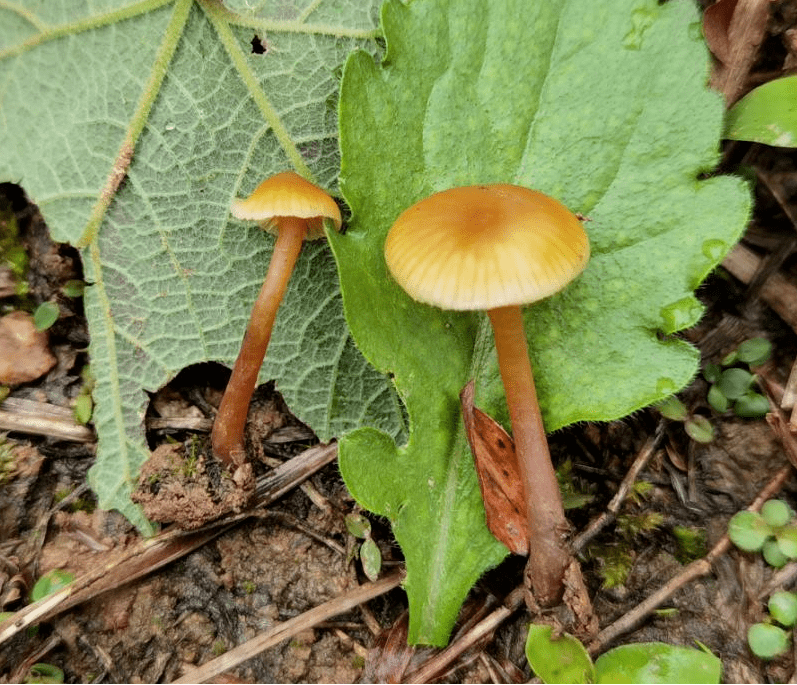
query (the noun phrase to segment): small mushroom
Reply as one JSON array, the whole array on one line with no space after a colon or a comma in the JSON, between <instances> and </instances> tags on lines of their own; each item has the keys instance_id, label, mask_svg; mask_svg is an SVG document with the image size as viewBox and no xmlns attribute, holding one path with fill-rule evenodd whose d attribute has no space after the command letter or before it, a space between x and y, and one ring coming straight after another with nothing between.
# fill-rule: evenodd
<instances>
[{"instance_id":1,"label":"small mushroom","mask_svg":"<svg viewBox=\"0 0 797 685\"><path fill-rule=\"evenodd\" d=\"M548 297L563 288L584 269L589 257L589 241L578 219L564 205L541 193L515 185L498 184L457 188L434 194L403 212L390 229L385 244L386 263L395 280L414 300L451 310L485 310L493 326L500 371L505 389L520 473L523 481L530 545L527 579L539 604L547 606L561 599L564 572L571 558L566 544L567 524L537 400L520 306Z\"/></svg>"},{"instance_id":2,"label":"small mushroom","mask_svg":"<svg viewBox=\"0 0 797 685\"><path fill-rule=\"evenodd\" d=\"M267 348L278 309L304 240L322 238L324 219L330 219L339 231L342 223L340 209L332 198L325 192L293 172L281 172L261 183L247 199L233 201L231 214L238 219L257 221L263 229L277 235L267 275L253 308L248 327L237 359L217 413L211 436L213 454L232 470L245 462L244 430L249 405Z\"/></svg>"}]
</instances>

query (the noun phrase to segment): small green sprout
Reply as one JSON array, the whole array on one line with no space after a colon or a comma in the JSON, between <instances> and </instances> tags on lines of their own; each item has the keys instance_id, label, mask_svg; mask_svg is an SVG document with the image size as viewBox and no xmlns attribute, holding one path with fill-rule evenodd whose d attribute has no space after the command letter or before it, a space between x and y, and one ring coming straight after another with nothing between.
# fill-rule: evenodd
<instances>
[{"instance_id":1,"label":"small green sprout","mask_svg":"<svg viewBox=\"0 0 797 685\"><path fill-rule=\"evenodd\" d=\"M44 663L36 663L31 666L27 677L24 682L34 684L59 684L65 682L65 675L62 669L50 664Z\"/></svg>"},{"instance_id":2,"label":"small green sprout","mask_svg":"<svg viewBox=\"0 0 797 685\"><path fill-rule=\"evenodd\" d=\"M679 421L684 423L684 428L687 434L693 440L700 443L708 443L712 441L714 437L714 431L713 427L706 417L698 414L691 415L682 401L673 395L659 403L655 406L664 417L674 421Z\"/></svg>"},{"instance_id":3,"label":"small green sprout","mask_svg":"<svg viewBox=\"0 0 797 685\"><path fill-rule=\"evenodd\" d=\"M748 630L747 639L751 650L757 656L762 659L771 659L785 653L789 648L789 634L781 628L767 623L754 623Z\"/></svg>"},{"instance_id":4,"label":"small green sprout","mask_svg":"<svg viewBox=\"0 0 797 685\"><path fill-rule=\"evenodd\" d=\"M60 312L58 305L56 303L47 301L39 305L33 313L33 323L37 330L42 331L46 330L53 326L58 319Z\"/></svg>"},{"instance_id":5,"label":"small green sprout","mask_svg":"<svg viewBox=\"0 0 797 685\"><path fill-rule=\"evenodd\" d=\"M728 523L728 534L732 542L743 551L752 552L761 552L768 564L778 568L783 566L791 559L797 559L797 524L794 520L794 513L786 503L780 500L770 500L764 504L760 513L745 511L737 512Z\"/></svg>"},{"instance_id":6,"label":"small green sprout","mask_svg":"<svg viewBox=\"0 0 797 685\"><path fill-rule=\"evenodd\" d=\"M347 529L352 536L363 541L354 551L354 555L359 555L365 575L372 581L377 580L381 569L382 560L379 548L372 538L371 522L360 512L352 512L345 517L345 522Z\"/></svg>"},{"instance_id":7,"label":"small green sprout","mask_svg":"<svg viewBox=\"0 0 797 685\"><path fill-rule=\"evenodd\" d=\"M772 346L768 340L761 338L754 338L745 341L735 350L722 359L721 365L707 364L703 372L704 377L711 385L707 398L710 405L720 414L732 409L740 417L753 419L762 418L770 410L768 400L754 389L758 377L751 372L750 368L764 363L770 357Z\"/></svg>"},{"instance_id":8,"label":"small green sprout","mask_svg":"<svg viewBox=\"0 0 797 685\"><path fill-rule=\"evenodd\" d=\"M86 285L84 281L75 279L67 281L61 288L62 293L67 297L72 298L78 298L83 296Z\"/></svg>"},{"instance_id":9,"label":"small green sprout","mask_svg":"<svg viewBox=\"0 0 797 685\"><path fill-rule=\"evenodd\" d=\"M53 569L39 578L31 590L30 597L33 602L37 601L58 591L70 584L75 579L75 575L68 571L61 569Z\"/></svg>"}]
</instances>

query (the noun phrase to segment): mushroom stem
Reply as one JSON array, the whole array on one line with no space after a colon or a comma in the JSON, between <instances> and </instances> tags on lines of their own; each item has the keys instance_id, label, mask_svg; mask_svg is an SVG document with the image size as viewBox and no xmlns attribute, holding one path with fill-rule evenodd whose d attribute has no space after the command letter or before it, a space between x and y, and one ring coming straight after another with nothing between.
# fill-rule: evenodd
<instances>
[{"instance_id":1,"label":"mushroom stem","mask_svg":"<svg viewBox=\"0 0 797 685\"><path fill-rule=\"evenodd\" d=\"M540 606L548 606L560 601L563 589L563 576L571 556L564 543L568 528L555 471L553 467L536 394L520 307L512 305L487 310L493 327L500 371L505 390L511 422L516 454L525 494L529 536L529 558L526 570L526 580Z\"/></svg>"},{"instance_id":2,"label":"mushroom stem","mask_svg":"<svg viewBox=\"0 0 797 685\"><path fill-rule=\"evenodd\" d=\"M266 277L253 308L248 327L214 422L211 437L212 449L215 456L231 470L245 462L245 447L244 432L249 405L267 349L276 315L307 232L306 220L283 216L279 221L279 230Z\"/></svg>"}]
</instances>

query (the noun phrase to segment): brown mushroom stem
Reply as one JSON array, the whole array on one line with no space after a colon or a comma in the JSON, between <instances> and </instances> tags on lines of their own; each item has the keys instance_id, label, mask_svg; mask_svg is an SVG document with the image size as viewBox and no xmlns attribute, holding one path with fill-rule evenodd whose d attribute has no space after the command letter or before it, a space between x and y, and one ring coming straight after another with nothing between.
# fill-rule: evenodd
<instances>
[{"instance_id":1,"label":"brown mushroom stem","mask_svg":"<svg viewBox=\"0 0 797 685\"><path fill-rule=\"evenodd\" d=\"M213 425L211 439L213 454L231 470L245 462L245 447L244 432L249 405L267 349L276 315L307 232L307 222L303 219L282 217L279 221L279 230L266 277L253 308L248 327Z\"/></svg>"},{"instance_id":2,"label":"brown mushroom stem","mask_svg":"<svg viewBox=\"0 0 797 685\"><path fill-rule=\"evenodd\" d=\"M558 483L552 463L536 394L520 306L506 306L487 310L493 327L500 371L506 395L519 469L524 486L529 536L529 558L526 570L526 581L530 586L538 603L544 607L559 602L563 589L563 576L571 557L565 543L568 524L565 517Z\"/></svg>"}]
</instances>

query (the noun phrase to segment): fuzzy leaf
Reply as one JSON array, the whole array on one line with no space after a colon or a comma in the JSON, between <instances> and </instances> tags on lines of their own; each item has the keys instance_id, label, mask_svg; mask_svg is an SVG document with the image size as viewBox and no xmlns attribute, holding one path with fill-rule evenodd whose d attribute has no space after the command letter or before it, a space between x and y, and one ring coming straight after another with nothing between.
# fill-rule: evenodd
<instances>
[{"instance_id":1,"label":"fuzzy leaf","mask_svg":"<svg viewBox=\"0 0 797 685\"><path fill-rule=\"evenodd\" d=\"M104 508L118 508L144 529L148 524L127 498L141 464L148 455L141 425L148 396L188 365L211 360L230 364L236 357L250 311L270 258L272 239L253 227L229 217L230 200L250 192L266 175L292 167L334 190L338 171L336 70L355 46L377 51L374 0L322 0L315 2L258 3L260 10L238 17L213 0L72 0L68 3L24 0L0 4L0 179L19 183L40 207L55 239L82 246L86 280L85 303L91 337L90 357L97 379L95 420L100 448L89 478ZM366 423L395 434L402 432L401 408L389 383L366 364L350 339L343 317L334 262L324 241L306 245L279 315L261 380L274 378L292 410L324 439ZM267 43L262 55L251 52L255 35Z\"/></svg>"},{"instance_id":2,"label":"fuzzy leaf","mask_svg":"<svg viewBox=\"0 0 797 685\"><path fill-rule=\"evenodd\" d=\"M508 425L490 332L484 315L445 312L412 302L389 278L381 252L386 232L402 210L435 191L466 184L509 182L541 190L586 216L593 256L585 272L569 289L527 310L527 330L546 426L550 431L576 421L614 419L672 394L689 382L697 371L698 351L671 334L695 323L703 310L692 291L738 239L749 212L749 194L743 182L730 178L699 178L716 164L723 109L720 97L704 88L707 60L692 3L614 0L417 0L408 4L389 0L381 10L388 51L382 66L361 52L348 60L341 89L342 190L354 213L349 232L331 239L339 268L346 314L359 348L378 369L391 373L410 416L411 435L405 446L373 428L355 431L340 443L340 465L347 484L361 505L389 517L407 559L411 642L445 643L460 604L474 580L506 553L489 535L459 412L458 393L471 377L477 380L477 405Z\"/></svg>"}]
</instances>

